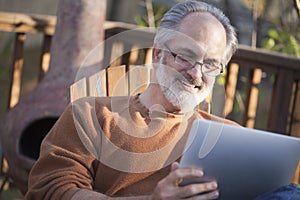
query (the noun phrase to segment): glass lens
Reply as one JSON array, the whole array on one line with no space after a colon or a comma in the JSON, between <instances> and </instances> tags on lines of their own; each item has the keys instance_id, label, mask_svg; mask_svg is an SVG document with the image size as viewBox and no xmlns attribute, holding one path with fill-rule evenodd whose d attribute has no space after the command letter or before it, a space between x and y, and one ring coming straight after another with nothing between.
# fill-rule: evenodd
<instances>
[{"instance_id":1,"label":"glass lens","mask_svg":"<svg viewBox=\"0 0 300 200\"><path fill-rule=\"evenodd\" d=\"M213 76L217 76L220 72L221 71L220 68L214 65L207 64L203 64L202 67L202 72L208 75Z\"/></svg>"},{"instance_id":2,"label":"glass lens","mask_svg":"<svg viewBox=\"0 0 300 200\"><path fill-rule=\"evenodd\" d=\"M195 62L191 59L187 57L181 55L177 55L175 59L175 62L181 66L187 68L193 67L195 64Z\"/></svg>"}]
</instances>

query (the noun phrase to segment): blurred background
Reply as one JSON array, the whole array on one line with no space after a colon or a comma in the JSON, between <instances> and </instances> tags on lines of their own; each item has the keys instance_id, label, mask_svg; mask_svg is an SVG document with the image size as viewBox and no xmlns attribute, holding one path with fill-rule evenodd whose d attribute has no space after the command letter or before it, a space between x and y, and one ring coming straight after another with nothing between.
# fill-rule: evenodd
<instances>
[{"instance_id":1,"label":"blurred background","mask_svg":"<svg viewBox=\"0 0 300 200\"><path fill-rule=\"evenodd\" d=\"M300 0L206 0L205 2L211 3L222 9L230 19L237 32L239 43L254 49L259 48L289 56L289 58L296 59L300 57ZM106 21L123 22L143 27L153 27L158 25L161 17L169 8L181 0L108 0L106 4ZM27 33L25 42L23 55L24 61L22 71L20 97L35 89L39 82L41 46L43 39L43 34L33 34ZM14 49L15 33L10 32L0 31L0 120L10 108L9 102L10 90L13 68L13 53ZM58 9L59 0L0 0L0 12L46 15L55 16ZM268 117L272 96L272 91L275 80L275 74L263 70L261 73L261 78L260 82L257 86L259 90L254 128L266 130L268 125ZM247 91L250 69L246 67L239 67L233 106L232 110L227 117L242 124L244 114L247 104ZM300 96L297 92L300 85L299 80L295 85L295 96L292 111L293 115L296 116L294 122L299 124ZM11 187L13 192L12 194L0 195L0 199L21 199L22 195L17 188ZM226 74L218 77L216 88L220 87L224 89ZM213 102L212 108L213 114L219 114L217 108L220 102ZM299 127L288 132L300 137L300 125Z\"/></svg>"}]
</instances>

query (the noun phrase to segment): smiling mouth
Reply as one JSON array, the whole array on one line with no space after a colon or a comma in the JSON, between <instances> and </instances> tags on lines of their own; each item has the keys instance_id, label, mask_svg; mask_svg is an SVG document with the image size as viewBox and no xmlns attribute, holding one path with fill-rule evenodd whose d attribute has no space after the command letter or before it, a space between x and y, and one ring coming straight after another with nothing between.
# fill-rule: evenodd
<instances>
[{"instance_id":1,"label":"smiling mouth","mask_svg":"<svg viewBox=\"0 0 300 200\"><path fill-rule=\"evenodd\" d=\"M203 88L202 84L200 85L196 85L189 83L185 81L181 81L183 84L184 85L189 88L200 90Z\"/></svg>"},{"instance_id":2,"label":"smiling mouth","mask_svg":"<svg viewBox=\"0 0 300 200\"><path fill-rule=\"evenodd\" d=\"M202 85L200 86L196 85L193 87L199 90L203 89L202 88Z\"/></svg>"}]
</instances>

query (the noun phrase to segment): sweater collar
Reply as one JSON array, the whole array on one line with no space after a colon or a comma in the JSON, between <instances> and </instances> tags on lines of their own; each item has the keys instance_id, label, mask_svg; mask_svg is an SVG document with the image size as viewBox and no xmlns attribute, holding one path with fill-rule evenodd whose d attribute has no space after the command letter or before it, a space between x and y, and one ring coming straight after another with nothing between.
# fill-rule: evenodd
<instances>
[{"instance_id":1,"label":"sweater collar","mask_svg":"<svg viewBox=\"0 0 300 200\"><path fill-rule=\"evenodd\" d=\"M162 116L170 118L181 118L184 116L191 116L194 112L195 111L188 112L190 113L172 113L160 110L151 110L151 111L146 107L143 105L139 98L139 95L141 94L137 94L137 95L132 97L132 101L131 101L134 106L138 112L140 112L144 117L155 116L159 117Z\"/></svg>"}]
</instances>

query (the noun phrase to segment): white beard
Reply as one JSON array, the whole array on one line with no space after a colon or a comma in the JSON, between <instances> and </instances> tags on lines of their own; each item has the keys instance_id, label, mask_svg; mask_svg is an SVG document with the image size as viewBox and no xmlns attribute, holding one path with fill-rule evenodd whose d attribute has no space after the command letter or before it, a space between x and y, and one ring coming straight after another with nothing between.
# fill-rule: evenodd
<instances>
[{"instance_id":1,"label":"white beard","mask_svg":"<svg viewBox=\"0 0 300 200\"><path fill-rule=\"evenodd\" d=\"M174 105L175 106L180 108L181 112L185 113L194 110L195 107L200 103L207 97L208 97L212 90L213 86L213 84L210 85L212 86L203 85L202 89L197 91L196 93L192 93L192 92L185 89L184 88L183 83L179 80L186 80L182 74L172 68L162 64L163 60L163 55L160 61L159 65L156 70L156 78L160 86L161 90L168 101Z\"/></svg>"}]
</instances>

